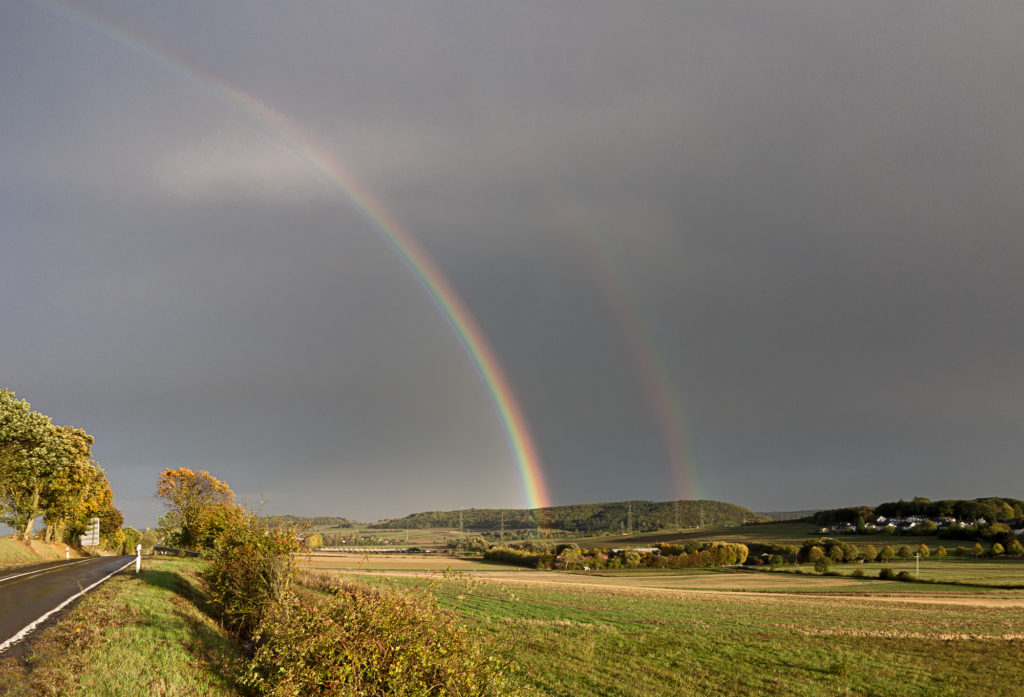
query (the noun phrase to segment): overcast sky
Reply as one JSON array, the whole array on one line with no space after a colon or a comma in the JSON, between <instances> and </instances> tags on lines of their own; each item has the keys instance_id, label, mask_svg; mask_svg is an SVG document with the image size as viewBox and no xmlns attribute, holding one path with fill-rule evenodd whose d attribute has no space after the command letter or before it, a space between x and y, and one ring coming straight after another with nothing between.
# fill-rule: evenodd
<instances>
[{"instance_id":1,"label":"overcast sky","mask_svg":"<svg viewBox=\"0 0 1024 697\"><path fill-rule=\"evenodd\" d=\"M478 322L508 377L538 447L553 504L703 496L768 511L849 505L922 495L934 498L1024 494L1024 194L1024 5L1018 2L434 2L5 2L0 27L0 382L56 421L87 429L129 524L156 523L155 478L168 465L208 469L267 512L341 515L365 521L429 509L526 505L525 489L488 392L456 334L415 277L362 213L243 105L264 103L321 159L345 167L433 258Z\"/></svg>"}]
</instances>

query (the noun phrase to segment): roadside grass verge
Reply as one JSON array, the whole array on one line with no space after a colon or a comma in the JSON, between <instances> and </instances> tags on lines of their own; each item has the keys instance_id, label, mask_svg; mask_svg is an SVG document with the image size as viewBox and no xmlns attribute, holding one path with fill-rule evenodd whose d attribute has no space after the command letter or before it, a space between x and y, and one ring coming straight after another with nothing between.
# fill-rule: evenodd
<instances>
[{"instance_id":1,"label":"roadside grass verge","mask_svg":"<svg viewBox=\"0 0 1024 697\"><path fill-rule=\"evenodd\" d=\"M196 577L203 562L185 559L144 559L142 572L137 578L133 568L120 573L82 599L54 625L35 633L28 653L23 659L7 658L0 660L0 694L12 697L35 697L48 696L91 697L151 696L156 695L232 697L245 693L232 681L231 663L244 657L238 645L212 618Z\"/></svg>"},{"instance_id":2,"label":"roadside grass verge","mask_svg":"<svg viewBox=\"0 0 1024 697\"><path fill-rule=\"evenodd\" d=\"M0 570L43 562L64 559L64 546L35 540L25 542L15 539L12 535L0 538ZM72 549L72 557L76 558L82 556Z\"/></svg>"}]
</instances>

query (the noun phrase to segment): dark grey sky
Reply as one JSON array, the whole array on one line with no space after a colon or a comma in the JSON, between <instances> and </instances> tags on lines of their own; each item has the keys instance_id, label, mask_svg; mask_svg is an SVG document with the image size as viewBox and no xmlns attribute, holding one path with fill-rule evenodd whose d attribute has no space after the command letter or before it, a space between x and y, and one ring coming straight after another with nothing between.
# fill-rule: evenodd
<instances>
[{"instance_id":1,"label":"dark grey sky","mask_svg":"<svg viewBox=\"0 0 1024 697\"><path fill-rule=\"evenodd\" d=\"M902 496L1020 495L1024 446L1024 195L1024 6L1016 2L480 3L37 2L5 4L0 30L0 382L56 420L88 429L130 524L154 523L160 507L150 495L161 467L206 467L266 510L372 519L426 509L524 505L523 485L484 385L439 310L365 217L210 85L228 85L272 107L322 155L347 167L427 249L472 311L505 368L535 437L554 503L700 495L764 510L870 503ZM680 405L679 418L658 420L658 395ZM689 453L682 466L668 456L673 439Z\"/></svg>"}]
</instances>

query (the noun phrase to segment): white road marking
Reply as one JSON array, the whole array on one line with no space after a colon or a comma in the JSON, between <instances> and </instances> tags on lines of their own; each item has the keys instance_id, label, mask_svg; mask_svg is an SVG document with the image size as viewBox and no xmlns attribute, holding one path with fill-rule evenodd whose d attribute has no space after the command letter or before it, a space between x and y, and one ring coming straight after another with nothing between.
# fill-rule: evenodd
<instances>
[{"instance_id":1,"label":"white road marking","mask_svg":"<svg viewBox=\"0 0 1024 697\"><path fill-rule=\"evenodd\" d=\"M132 557L128 562L111 573L70 597L59 605L41 616L18 632L17 634L0 644L0 654L2 654L8 647L22 639L30 633L41 623L49 617L62 609L79 597L129 566L136 561Z\"/></svg>"},{"instance_id":2,"label":"white road marking","mask_svg":"<svg viewBox=\"0 0 1024 697\"><path fill-rule=\"evenodd\" d=\"M59 569L90 561L95 558L88 558L66 564L60 564L40 569L35 569L35 570L0 578L0 583L19 577L37 573L41 573L57 569Z\"/></svg>"}]
</instances>

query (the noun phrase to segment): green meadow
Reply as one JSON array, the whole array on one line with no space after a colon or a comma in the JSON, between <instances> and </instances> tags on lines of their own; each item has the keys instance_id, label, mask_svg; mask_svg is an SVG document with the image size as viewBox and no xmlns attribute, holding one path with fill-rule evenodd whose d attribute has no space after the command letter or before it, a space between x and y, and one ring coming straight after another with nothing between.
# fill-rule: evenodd
<instances>
[{"instance_id":1,"label":"green meadow","mask_svg":"<svg viewBox=\"0 0 1024 697\"><path fill-rule=\"evenodd\" d=\"M912 583L843 576L743 570L625 570L594 573L521 570L494 564L467 564L461 572L436 568L441 559L429 557L375 570L357 567L359 560L304 557L316 571L371 584L428 589L473 632L492 638L501 659L513 665L516 680L532 694L556 696L745 695L1018 695L1024 672L1019 656L1024 638L1024 590L955 585L951 581L1015 586L1024 564L1013 560L924 560L920 571L945 579L942 583ZM39 632L27 657L0 661L0 693L26 697L38 695L245 695L247 691L230 680L230 666L245 653L213 618L196 577L203 561L187 559L146 559L142 576L123 572L85 598L54 626ZM882 564L841 566L876 571ZM912 561L888 565L897 569L913 567Z\"/></svg>"},{"instance_id":2,"label":"green meadow","mask_svg":"<svg viewBox=\"0 0 1024 697\"><path fill-rule=\"evenodd\" d=\"M520 681L539 695L791 695L1018 695L1024 671L1019 658L1024 635L1024 594L944 592L951 587L876 581L856 581L853 593L840 594L840 588L814 588L814 581L833 578L791 576L792 592L723 592L708 584L701 592L660 589L643 585L645 574L620 574L616 586L531 584L529 574L518 584L469 577L436 579L378 578L376 582L403 585L428 583L442 604L458 612L472 629L497 638L507 660L515 663ZM976 569L976 577L994 580L1000 570Z\"/></svg>"}]
</instances>

